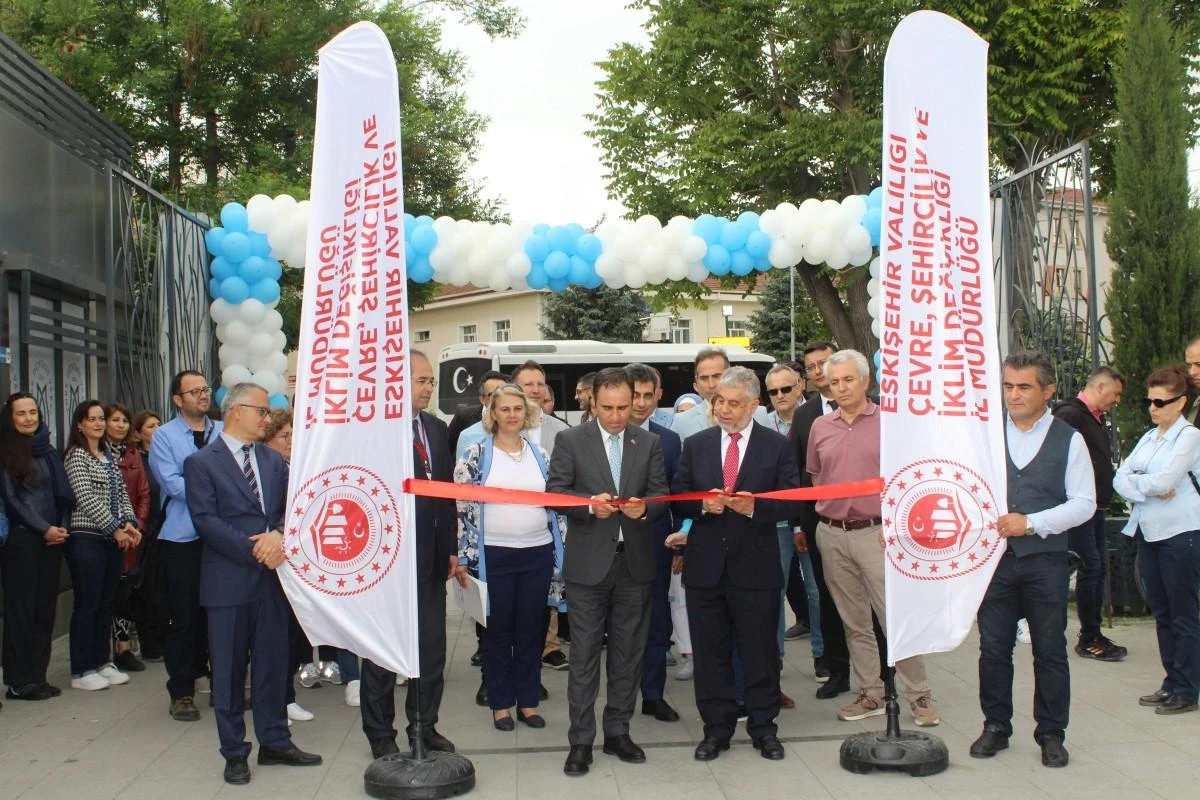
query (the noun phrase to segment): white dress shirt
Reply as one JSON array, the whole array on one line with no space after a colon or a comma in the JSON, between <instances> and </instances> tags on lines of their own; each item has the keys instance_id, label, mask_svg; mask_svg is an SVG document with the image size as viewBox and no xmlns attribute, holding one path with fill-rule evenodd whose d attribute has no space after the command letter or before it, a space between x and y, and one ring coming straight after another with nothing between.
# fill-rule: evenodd
<instances>
[{"instance_id":1,"label":"white dress shirt","mask_svg":"<svg viewBox=\"0 0 1200 800\"><path fill-rule=\"evenodd\" d=\"M1065 485L1067 500L1060 505L1026 515L1034 527L1034 532L1043 538L1069 530L1091 519L1096 510L1094 473L1086 444L1079 432L1072 431L1066 466ZM1043 409L1043 414L1028 431L1021 431L1006 414L1005 428L1009 457L1018 469L1025 467L1036 456L1042 445L1054 419L1047 409Z\"/></svg>"}]
</instances>

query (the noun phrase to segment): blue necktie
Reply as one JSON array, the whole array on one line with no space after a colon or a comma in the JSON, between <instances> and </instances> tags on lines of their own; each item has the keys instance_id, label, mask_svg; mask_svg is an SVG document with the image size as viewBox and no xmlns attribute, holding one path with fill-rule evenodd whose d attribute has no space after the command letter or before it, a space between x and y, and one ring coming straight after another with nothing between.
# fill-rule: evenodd
<instances>
[{"instance_id":1,"label":"blue necktie","mask_svg":"<svg viewBox=\"0 0 1200 800\"><path fill-rule=\"evenodd\" d=\"M620 487L621 466L622 456L622 446L620 434L609 434L608 458L613 480L613 484L619 495Z\"/></svg>"},{"instance_id":2,"label":"blue necktie","mask_svg":"<svg viewBox=\"0 0 1200 800\"><path fill-rule=\"evenodd\" d=\"M251 445L243 445L241 449L243 456L243 461L242 468L251 490L254 496L258 499L261 505L262 499L257 479L255 475L250 456Z\"/></svg>"}]
</instances>

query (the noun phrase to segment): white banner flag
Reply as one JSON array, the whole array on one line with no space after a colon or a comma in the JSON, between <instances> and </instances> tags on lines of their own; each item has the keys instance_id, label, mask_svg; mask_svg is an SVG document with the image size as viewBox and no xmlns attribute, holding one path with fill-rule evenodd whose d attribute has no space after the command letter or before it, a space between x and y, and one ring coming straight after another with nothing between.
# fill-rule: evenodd
<instances>
[{"instance_id":1,"label":"white banner flag","mask_svg":"<svg viewBox=\"0 0 1200 800\"><path fill-rule=\"evenodd\" d=\"M880 377L882 425L881 470L886 483L883 499L887 625L890 661L955 648L968 633L1004 546L994 527L1006 504L1006 474L989 213L987 126L987 43L960 22L939 13L922 10L905 18L893 34L885 59L883 135L883 209L879 300L882 325Z\"/></svg>"},{"instance_id":2,"label":"white banner flag","mask_svg":"<svg viewBox=\"0 0 1200 800\"><path fill-rule=\"evenodd\" d=\"M401 169L399 90L394 56L384 33L374 24L358 22L321 48L306 268L295 401L295 419L285 543L288 564L280 572L286 594L311 642L340 646L404 676L419 674L415 580L415 520L413 499L400 491L404 480L413 473L408 357L408 328Z\"/></svg>"}]
</instances>

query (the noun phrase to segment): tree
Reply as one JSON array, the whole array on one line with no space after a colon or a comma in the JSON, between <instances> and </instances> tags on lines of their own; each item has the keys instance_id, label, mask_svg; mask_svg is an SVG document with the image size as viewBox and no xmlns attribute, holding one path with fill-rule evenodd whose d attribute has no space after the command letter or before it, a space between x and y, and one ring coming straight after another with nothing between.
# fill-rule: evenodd
<instances>
[{"instance_id":1,"label":"tree","mask_svg":"<svg viewBox=\"0 0 1200 800\"><path fill-rule=\"evenodd\" d=\"M792 326L790 322L792 308L789 277L786 271L772 269L759 295L760 308L752 313L749 320L752 350L770 355L780 362L791 361ZM796 283L794 324L797 361L805 345L810 342L829 339L830 335L817 310L805 292L802 284Z\"/></svg>"},{"instance_id":2,"label":"tree","mask_svg":"<svg viewBox=\"0 0 1200 800\"><path fill-rule=\"evenodd\" d=\"M899 19L920 7L941 10L963 20L988 40L992 150L998 171L1015 172L1062 146L1110 131L1114 110L1109 64L1120 42L1120 0L1031 0L999 4L991 0L730 0L636 0L632 5L647 12L648 45L623 44L609 52L591 135L603 150L611 190L636 214L650 213L665 219L676 214L731 213L816 196L837 198L869 189L880 180L882 67L887 42ZM867 317L865 280L848 280L822 267L801 263L797 274L838 343L868 352L876 348ZM655 303L702 294L698 286L682 283L663 288ZM1173 19L1180 22L1196 18L1198 3L1174 3ZM1186 52L1195 62L1196 42Z\"/></svg>"},{"instance_id":3,"label":"tree","mask_svg":"<svg viewBox=\"0 0 1200 800\"><path fill-rule=\"evenodd\" d=\"M538 325L545 339L585 339L606 342L641 342L643 338L642 318L648 314L649 308L639 293L627 288L615 290L603 286L595 290L572 286L562 293L549 293L544 295L543 316L547 323Z\"/></svg>"},{"instance_id":4,"label":"tree","mask_svg":"<svg viewBox=\"0 0 1200 800\"><path fill-rule=\"evenodd\" d=\"M1200 236L1195 210L1188 207L1187 153L1191 123L1184 101L1189 80L1187 61L1180 54L1187 30L1173 33L1164 0L1127 0L1126 44L1117 69L1117 103L1121 118L1115 154L1115 189L1112 195L1106 243L1115 266L1106 309L1112 325L1116 367L1126 376L1127 393L1136 397L1149 372L1157 366L1178 362L1182 347L1198 330L1195 289L1200 273L1196 263ZM1125 437L1130 443L1146 425L1143 405L1128 402L1119 412Z\"/></svg>"}]
</instances>

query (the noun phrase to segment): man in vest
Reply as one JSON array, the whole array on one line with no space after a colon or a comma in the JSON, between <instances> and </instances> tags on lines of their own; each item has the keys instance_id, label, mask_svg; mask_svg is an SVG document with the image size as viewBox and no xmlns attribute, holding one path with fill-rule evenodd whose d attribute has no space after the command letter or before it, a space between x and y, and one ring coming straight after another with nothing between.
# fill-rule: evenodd
<instances>
[{"instance_id":1,"label":"man in vest","mask_svg":"<svg viewBox=\"0 0 1200 800\"><path fill-rule=\"evenodd\" d=\"M1018 619L1027 618L1032 639L1035 678L1034 739L1040 746L1043 766L1066 767L1069 758L1064 743L1070 700L1070 683L1065 632L1067 608L1067 531L1088 521L1096 511L1094 475L1086 444L1079 433L1048 412L1047 403L1056 390L1053 364L1042 354L1016 351L1004 360L1003 387L1009 512L996 519L996 532L1007 542L978 613L980 644L979 679L980 705L985 718L984 732L969 748L971 757L988 758L1007 747L1012 731L1013 652Z\"/></svg>"}]
</instances>

